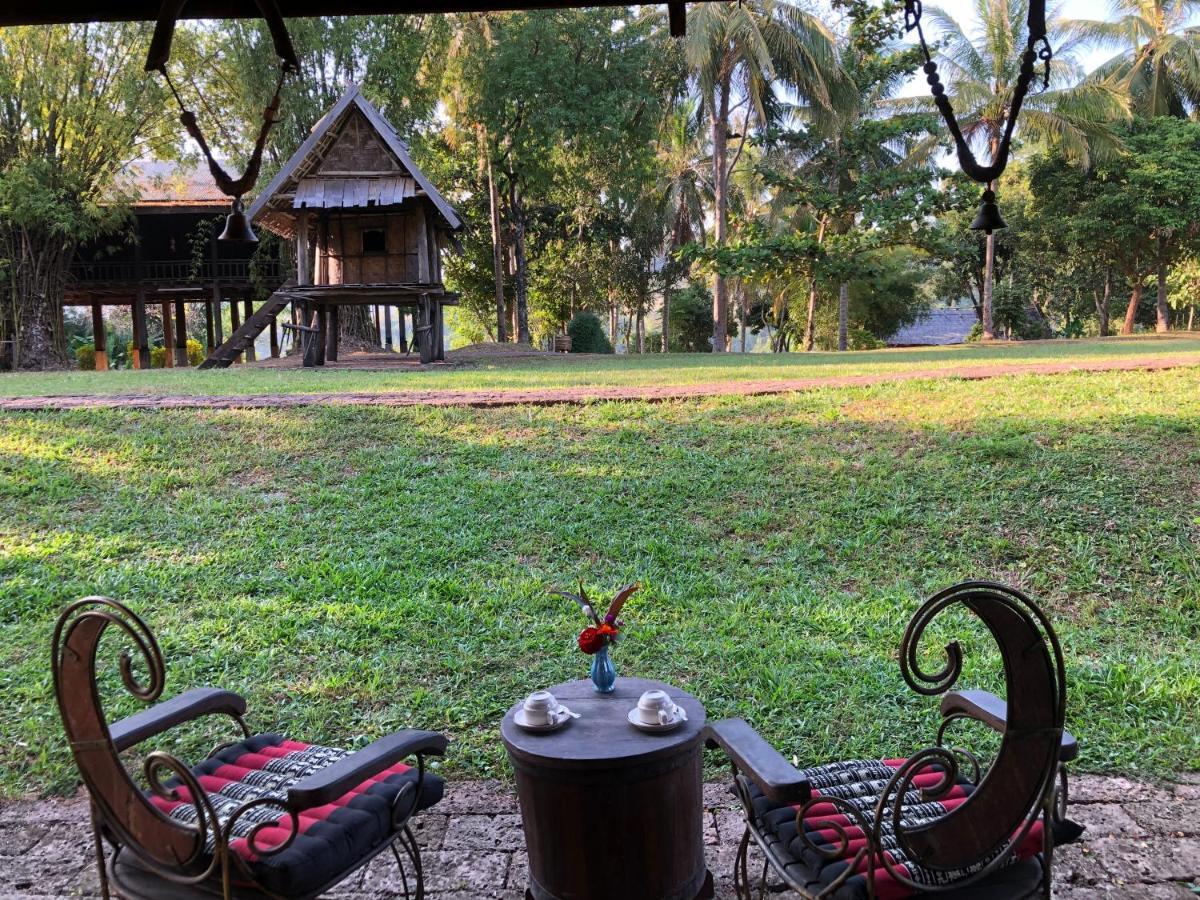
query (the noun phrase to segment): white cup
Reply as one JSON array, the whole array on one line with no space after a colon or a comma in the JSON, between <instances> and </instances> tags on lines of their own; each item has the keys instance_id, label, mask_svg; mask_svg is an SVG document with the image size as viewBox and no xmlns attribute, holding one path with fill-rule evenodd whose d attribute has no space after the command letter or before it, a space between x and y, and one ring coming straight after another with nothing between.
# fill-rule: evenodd
<instances>
[{"instance_id":1,"label":"white cup","mask_svg":"<svg viewBox=\"0 0 1200 900\"><path fill-rule=\"evenodd\" d=\"M658 689L654 689L643 692L638 702L638 718L647 725L666 725L674 721L681 711L674 703L666 692Z\"/></svg>"},{"instance_id":2,"label":"white cup","mask_svg":"<svg viewBox=\"0 0 1200 900\"><path fill-rule=\"evenodd\" d=\"M528 696L524 703L524 712L526 721L533 725L546 725L554 723L559 707L559 703L553 694L548 691L542 690L534 692Z\"/></svg>"}]
</instances>

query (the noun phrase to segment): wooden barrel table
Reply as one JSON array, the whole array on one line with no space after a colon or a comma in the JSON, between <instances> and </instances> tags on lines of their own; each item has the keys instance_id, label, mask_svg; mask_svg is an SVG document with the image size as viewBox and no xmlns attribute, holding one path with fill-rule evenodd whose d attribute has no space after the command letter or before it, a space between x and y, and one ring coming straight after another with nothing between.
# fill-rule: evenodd
<instances>
[{"instance_id":1,"label":"wooden barrel table","mask_svg":"<svg viewBox=\"0 0 1200 900\"><path fill-rule=\"evenodd\" d=\"M615 690L606 696L596 692L588 679L548 688L560 701L582 717L551 733L532 733L520 729L513 720L520 703L511 708L502 722L502 737L515 772L529 862L529 880L525 897L535 900L707 900L713 896L712 879L704 862L701 733L706 717L703 705L689 694L662 682L618 677ZM653 735L635 729L626 718L644 690L661 689L687 711L688 721L673 731Z\"/></svg>"}]
</instances>

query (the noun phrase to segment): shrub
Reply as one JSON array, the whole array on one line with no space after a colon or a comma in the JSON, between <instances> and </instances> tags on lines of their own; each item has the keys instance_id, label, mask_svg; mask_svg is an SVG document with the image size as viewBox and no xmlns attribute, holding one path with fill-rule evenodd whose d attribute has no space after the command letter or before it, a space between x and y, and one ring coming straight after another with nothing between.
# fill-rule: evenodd
<instances>
[{"instance_id":1,"label":"shrub","mask_svg":"<svg viewBox=\"0 0 1200 900\"><path fill-rule=\"evenodd\" d=\"M572 339L572 353L593 353L612 354L614 350L605 333L598 317L591 312L580 312L575 315L567 326L567 332Z\"/></svg>"},{"instance_id":2,"label":"shrub","mask_svg":"<svg viewBox=\"0 0 1200 900\"><path fill-rule=\"evenodd\" d=\"M186 343L188 361L190 366L198 366L207 356L204 345L193 339L188 339ZM151 368L162 368L166 367L167 349L161 346L151 347Z\"/></svg>"},{"instance_id":3,"label":"shrub","mask_svg":"<svg viewBox=\"0 0 1200 900\"><path fill-rule=\"evenodd\" d=\"M75 355L78 365L81 370L95 370L96 363L95 356L95 350L94 345L90 344L82 344L76 348Z\"/></svg>"}]
</instances>

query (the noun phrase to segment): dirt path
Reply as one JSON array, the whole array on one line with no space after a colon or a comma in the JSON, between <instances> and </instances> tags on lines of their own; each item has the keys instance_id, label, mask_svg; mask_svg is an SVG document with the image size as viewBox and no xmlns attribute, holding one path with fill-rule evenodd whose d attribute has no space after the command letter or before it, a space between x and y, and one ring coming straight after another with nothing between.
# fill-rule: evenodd
<instances>
[{"instance_id":1,"label":"dirt path","mask_svg":"<svg viewBox=\"0 0 1200 900\"><path fill-rule=\"evenodd\" d=\"M944 379L983 379L1025 374L1054 375L1075 372L1149 371L1200 366L1200 356L1193 354L1129 359L964 366L908 370L881 374L750 381L734 381L662 386L581 386L533 389L427 390L380 392L313 393L210 396L156 395L15 397L0 400L0 411L30 411L87 409L207 409L286 408L319 405L367 406L460 406L485 408L524 405L582 404L606 401L656 402L708 397L769 395L834 387L851 387L917 380Z\"/></svg>"}]
</instances>

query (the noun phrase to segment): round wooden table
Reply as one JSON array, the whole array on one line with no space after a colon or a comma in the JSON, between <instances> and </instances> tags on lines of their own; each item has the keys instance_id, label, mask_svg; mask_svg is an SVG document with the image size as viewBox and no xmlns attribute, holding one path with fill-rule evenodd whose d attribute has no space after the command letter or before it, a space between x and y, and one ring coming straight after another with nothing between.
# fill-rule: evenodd
<instances>
[{"instance_id":1,"label":"round wooden table","mask_svg":"<svg viewBox=\"0 0 1200 900\"><path fill-rule=\"evenodd\" d=\"M713 896L712 878L704 862L701 736L706 717L703 705L689 694L662 682L620 677L612 694L598 694L587 679L548 688L560 701L582 717L551 733L531 733L516 727L513 717L520 704L509 710L501 726L502 737L515 773L529 861L529 881L525 897L535 900L707 900ZM664 689L687 712L688 722L666 734L646 734L629 725L627 714L645 690Z\"/></svg>"}]
</instances>

